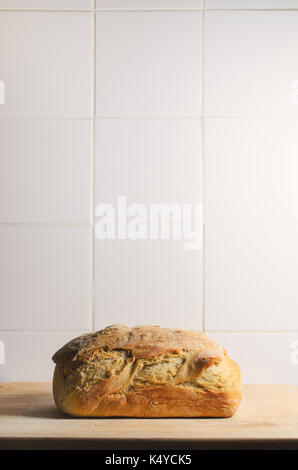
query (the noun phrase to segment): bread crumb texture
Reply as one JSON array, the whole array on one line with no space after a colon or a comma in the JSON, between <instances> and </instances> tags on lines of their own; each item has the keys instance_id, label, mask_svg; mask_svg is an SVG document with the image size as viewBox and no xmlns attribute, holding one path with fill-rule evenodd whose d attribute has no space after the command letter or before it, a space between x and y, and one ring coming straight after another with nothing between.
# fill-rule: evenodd
<instances>
[{"instance_id":1,"label":"bread crumb texture","mask_svg":"<svg viewBox=\"0 0 298 470\"><path fill-rule=\"evenodd\" d=\"M143 326L132 328L121 325L113 325L103 330L76 338L65 345L52 357L56 364L53 384L54 398L57 406L60 410L74 416L140 416L147 417L182 416L231 416L238 407L241 397L241 379L239 366L230 359L224 349L202 333L196 331L167 329L156 326Z\"/></svg>"}]
</instances>

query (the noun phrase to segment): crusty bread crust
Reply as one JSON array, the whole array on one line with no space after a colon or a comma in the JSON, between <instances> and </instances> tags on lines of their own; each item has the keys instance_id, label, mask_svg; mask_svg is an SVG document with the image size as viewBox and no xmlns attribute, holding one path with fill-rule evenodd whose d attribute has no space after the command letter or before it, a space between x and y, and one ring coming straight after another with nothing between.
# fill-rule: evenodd
<instances>
[{"instance_id":1,"label":"crusty bread crust","mask_svg":"<svg viewBox=\"0 0 298 470\"><path fill-rule=\"evenodd\" d=\"M111 416L156 417L227 417L232 415L238 407L241 399L241 378L239 366L229 358L223 348L201 332L186 330L168 329L157 326L141 326L132 328L122 325L113 325L103 330L76 338L65 345L52 357L56 364L53 382L53 392L56 405L62 411L72 416L106 417Z\"/></svg>"}]
</instances>

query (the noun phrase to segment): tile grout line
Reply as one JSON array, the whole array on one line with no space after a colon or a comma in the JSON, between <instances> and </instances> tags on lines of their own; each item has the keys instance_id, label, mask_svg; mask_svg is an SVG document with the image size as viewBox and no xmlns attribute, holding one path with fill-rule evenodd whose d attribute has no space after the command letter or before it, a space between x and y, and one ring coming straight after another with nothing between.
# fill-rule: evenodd
<instances>
[{"instance_id":1,"label":"tile grout line","mask_svg":"<svg viewBox=\"0 0 298 470\"><path fill-rule=\"evenodd\" d=\"M92 108L91 135L91 160L90 183L90 213L92 228L91 232L90 249L91 253L90 260L91 279L90 280L90 295L91 331L94 331L95 320L94 315L94 296L95 298L94 289L94 187L95 177L94 173L95 167L95 126L96 104L96 9L96 0L93 0L92 23L92 38L91 45L92 43L91 78L92 102L91 104Z\"/></svg>"},{"instance_id":2,"label":"tile grout line","mask_svg":"<svg viewBox=\"0 0 298 470\"><path fill-rule=\"evenodd\" d=\"M249 330L251 329L245 330L218 330L206 329L205 331L212 334L230 334L228 335L249 334L253 335L256 334L297 334L298 330Z\"/></svg>"},{"instance_id":3,"label":"tile grout line","mask_svg":"<svg viewBox=\"0 0 298 470\"><path fill-rule=\"evenodd\" d=\"M96 119L132 119L130 120L137 119L200 119L202 115L104 115L102 116L98 115L97 114Z\"/></svg>"},{"instance_id":4,"label":"tile grout line","mask_svg":"<svg viewBox=\"0 0 298 470\"><path fill-rule=\"evenodd\" d=\"M37 116L23 115L0 115L0 119L22 119L27 120L25 119L32 120L92 120L92 116L43 116L35 115Z\"/></svg>"},{"instance_id":5,"label":"tile grout line","mask_svg":"<svg viewBox=\"0 0 298 470\"><path fill-rule=\"evenodd\" d=\"M63 223L49 222L19 222L21 223L15 222L0 222L0 227L54 227L52 228L67 227L71 228L78 227L92 227L92 223L88 222L84 223L71 223L73 222L68 223L62 222Z\"/></svg>"},{"instance_id":6,"label":"tile grout line","mask_svg":"<svg viewBox=\"0 0 298 470\"><path fill-rule=\"evenodd\" d=\"M0 7L0 13L2 12L6 13L4 12L10 13L8 12L15 13L92 13L93 9L76 9L78 10L72 9L22 9L1 9Z\"/></svg>"},{"instance_id":7,"label":"tile grout line","mask_svg":"<svg viewBox=\"0 0 298 470\"><path fill-rule=\"evenodd\" d=\"M98 9L94 8L88 9L20 9L6 9L0 8L0 12L27 13L88 13L97 12L101 13L110 12L110 13L117 12L121 13L132 12L143 13L158 12L198 12L202 11L215 12L284 12L294 12L298 11L298 8L205 8L145 8L141 9L133 8L128 8L124 9L118 8L105 8Z\"/></svg>"},{"instance_id":8,"label":"tile grout line","mask_svg":"<svg viewBox=\"0 0 298 470\"><path fill-rule=\"evenodd\" d=\"M224 222L226 223L221 222L215 223L209 222L205 223L206 227L214 227L218 228L225 227L231 227L242 228L247 227L251 228L256 227L297 227L298 225L298 221L294 222L285 222L281 221L283 222L270 222L266 223L262 222Z\"/></svg>"},{"instance_id":9,"label":"tile grout line","mask_svg":"<svg viewBox=\"0 0 298 470\"><path fill-rule=\"evenodd\" d=\"M201 267L201 329L204 333L205 329L205 198L204 194L205 182L204 169L205 165L204 142L204 75L204 23L205 19L204 14L205 0L202 0L202 7L201 30L201 107L200 130L201 143L200 148L201 152L200 161L200 177L199 177L201 189L200 190L201 195L202 215L202 227L201 234L202 238L201 247L201 259L200 261Z\"/></svg>"},{"instance_id":10,"label":"tile grout line","mask_svg":"<svg viewBox=\"0 0 298 470\"><path fill-rule=\"evenodd\" d=\"M270 222L266 223L250 222L235 222L225 223L221 222L215 223L204 222L204 227L217 227L215 228L230 227L242 228L246 227L250 228L259 227L298 227L298 221L294 222ZM0 222L0 227L50 227L55 228L64 227L73 228L75 227L90 228L94 227L94 223L90 222L82 223L66 223L44 222ZM182 225L182 222L171 222L170 225ZM177 203L180 204L180 202Z\"/></svg>"},{"instance_id":11,"label":"tile grout line","mask_svg":"<svg viewBox=\"0 0 298 470\"><path fill-rule=\"evenodd\" d=\"M198 120L203 118L206 119L298 119L298 110L296 114L244 114L240 115L234 114L217 114L186 115L126 115L82 116L43 116L9 115L0 115L0 120L4 119L43 120L88 120L92 121L93 119L98 120L110 120L115 119L124 120L128 119L132 120L143 119L165 119Z\"/></svg>"},{"instance_id":12,"label":"tile grout line","mask_svg":"<svg viewBox=\"0 0 298 470\"><path fill-rule=\"evenodd\" d=\"M105 9L103 8L95 10L98 12L170 12L198 12L202 11L213 12L224 12L228 11L228 12L232 11L241 12L268 12L266 11L273 12L284 12L298 11L298 8L206 8L204 5L204 0L202 0L203 4L201 8L145 8L141 9L133 8L107 8ZM87 10L81 10L84 11L89 11Z\"/></svg>"},{"instance_id":13,"label":"tile grout line","mask_svg":"<svg viewBox=\"0 0 298 470\"><path fill-rule=\"evenodd\" d=\"M206 11L211 12L215 11L222 12L228 11L227 12L233 11L240 12L251 12L249 11L256 12L285 12L298 11L298 8L237 8L213 8L208 8L204 10Z\"/></svg>"},{"instance_id":14,"label":"tile grout line","mask_svg":"<svg viewBox=\"0 0 298 470\"><path fill-rule=\"evenodd\" d=\"M249 335L262 334L269 334L267 335L278 334L284 335L287 334L298 334L298 330L237 330L213 330L208 328L204 330L206 333L215 334L238 335L249 334ZM0 333L33 333L55 333L59 332L63 333L68 332L77 332L88 331L92 332L91 328L87 328L81 327L83 328L76 328L70 329L72 328L54 329L21 329L23 328L17 329L0 329Z\"/></svg>"},{"instance_id":15,"label":"tile grout line","mask_svg":"<svg viewBox=\"0 0 298 470\"><path fill-rule=\"evenodd\" d=\"M244 114L240 115L234 114L217 114L219 115L213 114L206 114L202 117L209 119L297 119L298 117L298 110L296 114Z\"/></svg>"},{"instance_id":16,"label":"tile grout line","mask_svg":"<svg viewBox=\"0 0 298 470\"><path fill-rule=\"evenodd\" d=\"M69 333L75 332L79 332L81 333L87 331L85 332L89 332L93 331L89 328L91 327L86 328L82 327L83 328L65 328L61 329L55 328L35 329L26 329L22 328L16 329L0 329L0 334L3 333L25 333L29 334L42 333L62 333L71 332Z\"/></svg>"}]
</instances>

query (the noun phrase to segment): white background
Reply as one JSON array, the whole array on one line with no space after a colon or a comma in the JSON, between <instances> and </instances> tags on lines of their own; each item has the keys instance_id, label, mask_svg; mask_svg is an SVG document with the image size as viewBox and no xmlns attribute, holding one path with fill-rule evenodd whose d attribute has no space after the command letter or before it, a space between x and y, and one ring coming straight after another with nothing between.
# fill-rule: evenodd
<instances>
[{"instance_id":1,"label":"white background","mask_svg":"<svg viewBox=\"0 0 298 470\"><path fill-rule=\"evenodd\" d=\"M6 363L0 366L0 380L51 380L53 365L50 358L57 349L74 336L115 323L146 324L202 329L223 345L242 368L244 383L298 383L298 367L290 359L298 340L298 105L293 104L291 83L298 79L298 0L96 0L0 0L0 79L6 83L6 104L0 106L0 338L5 343ZM93 238L94 208L100 202L116 203L117 195L127 195L129 203L202 203L204 210L204 243L201 251L183 251L183 241L100 241Z\"/></svg>"}]
</instances>

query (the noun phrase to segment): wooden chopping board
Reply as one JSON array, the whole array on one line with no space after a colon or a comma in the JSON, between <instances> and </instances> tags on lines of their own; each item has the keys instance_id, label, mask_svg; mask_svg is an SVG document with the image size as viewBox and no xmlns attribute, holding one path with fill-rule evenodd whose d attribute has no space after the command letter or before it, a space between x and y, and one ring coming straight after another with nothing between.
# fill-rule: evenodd
<instances>
[{"instance_id":1,"label":"wooden chopping board","mask_svg":"<svg viewBox=\"0 0 298 470\"><path fill-rule=\"evenodd\" d=\"M238 411L232 418L212 419L199 419L195 418L181 419L156 419L114 418L80 419L67 417L58 411L54 405L50 383L34 383L21 382L0 384L0 449L72 449L202 449L275 448L298 449L298 387L286 385L245 385L242 403Z\"/></svg>"}]
</instances>

